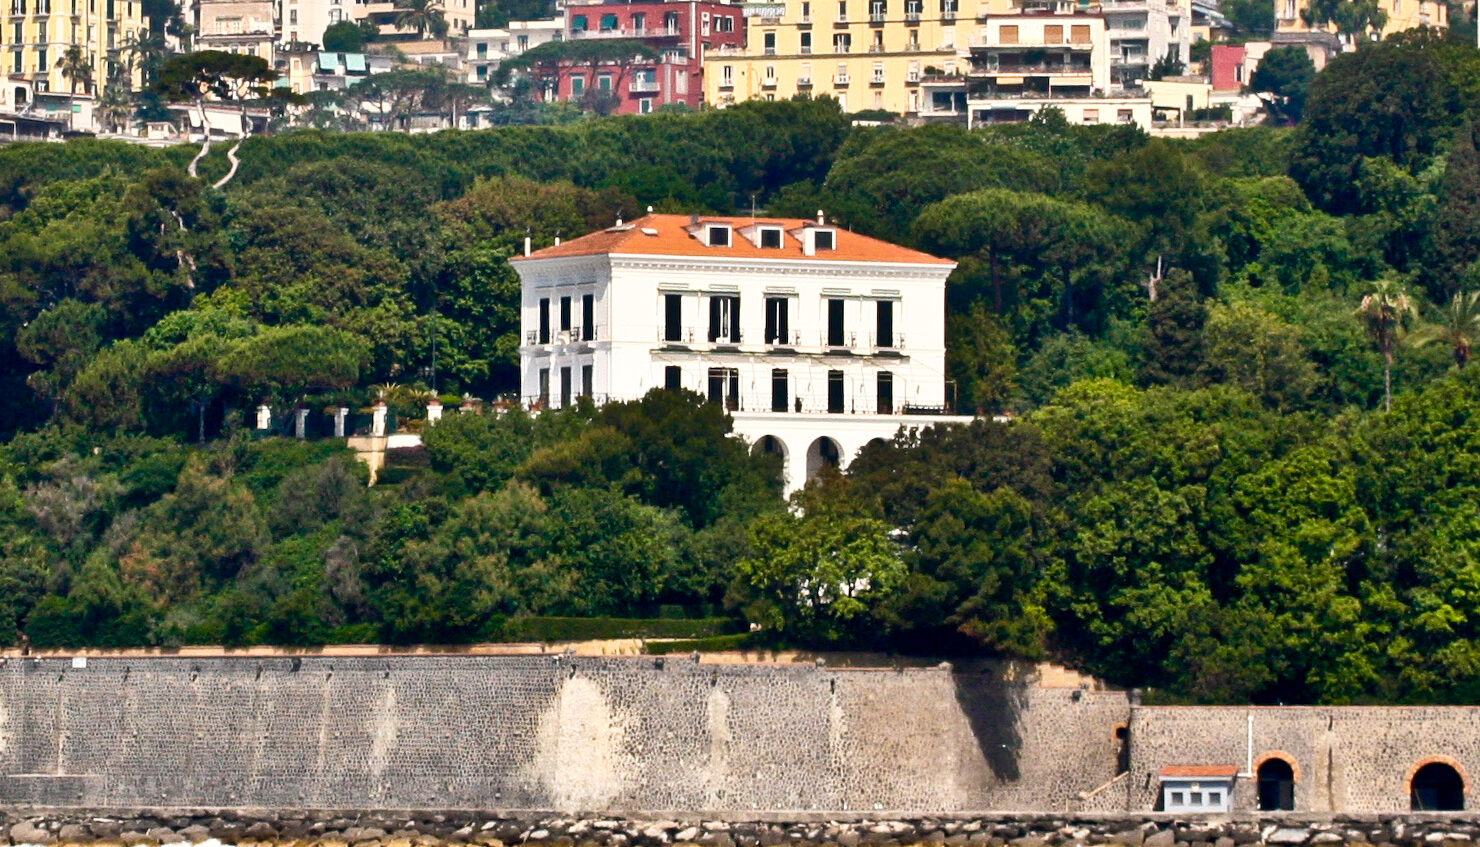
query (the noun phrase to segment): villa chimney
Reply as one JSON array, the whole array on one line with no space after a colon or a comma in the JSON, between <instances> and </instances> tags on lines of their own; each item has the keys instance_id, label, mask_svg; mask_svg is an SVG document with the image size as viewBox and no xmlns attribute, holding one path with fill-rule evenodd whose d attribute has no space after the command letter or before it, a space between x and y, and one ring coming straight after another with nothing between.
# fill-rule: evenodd
<instances>
[{"instance_id":1,"label":"villa chimney","mask_svg":"<svg viewBox=\"0 0 1480 847\"><path fill-rule=\"evenodd\" d=\"M825 225L825 218L823 210L819 209L817 212L817 225Z\"/></svg>"},{"instance_id":2,"label":"villa chimney","mask_svg":"<svg viewBox=\"0 0 1480 847\"><path fill-rule=\"evenodd\" d=\"M650 215L653 213L653 206L649 205L646 208L646 213Z\"/></svg>"},{"instance_id":3,"label":"villa chimney","mask_svg":"<svg viewBox=\"0 0 1480 847\"><path fill-rule=\"evenodd\" d=\"M619 212L616 218L616 222L615 225L620 228L623 224L623 220Z\"/></svg>"},{"instance_id":4,"label":"villa chimney","mask_svg":"<svg viewBox=\"0 0 1480 847\"><path fill-rule=\"evenodd\" d=\"M531 240L530 236L526 235L524 239L524 256L528 258L531 254Z\"/></svg>"}]
</instances>

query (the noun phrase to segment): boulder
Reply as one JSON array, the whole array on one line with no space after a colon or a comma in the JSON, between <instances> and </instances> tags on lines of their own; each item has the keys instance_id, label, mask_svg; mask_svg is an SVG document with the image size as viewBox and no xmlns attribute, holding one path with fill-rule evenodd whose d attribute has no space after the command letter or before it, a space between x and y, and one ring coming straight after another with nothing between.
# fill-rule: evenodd
<instances>
[{"instance_id":1,"label":"boulder","mask_svg":"<svg viewBox=\"0 0 1480 847\"><path fill-rule=\"evenodd\" d=\"M58 832L58 838L61 842L69 844L80 844L92 842L95 838L87 827L72 822L61 826Z\"/></svg>"},{"instance_id":2,"label":"boulder","mask_svg":"<svg viewBox=\"0 0 1480 847\"><path fill-rule=\"evenodd\" d=\"M56 841L56 837L50 832L31 821L20 821L10 827L9 834L11 841L16 844L50 844Z\"/></svg>"},{"instance_id":3,"label":"boulder","mask_svg":"<svg viewBox=\"0 0 1480 847\"><path fill-rule=\"evenodd\" d=\"M1145 835L1143 842L1143 847L1174 847L1176 840L1174 831L1171 829L1164 829Z\"/></svg>"},{"instance_id":4,"label":"boulder","mask_svg":"<svg viewBox=\"0 0 1480 847\"><path fill-rule=\"evenodd\" d=\"M1310 830L1298 827L1274 827L1272 831L1265 834L1264 838L1265 844L1278 845L1303 845L1311 838Z\"/></svg>"}]
</instances>

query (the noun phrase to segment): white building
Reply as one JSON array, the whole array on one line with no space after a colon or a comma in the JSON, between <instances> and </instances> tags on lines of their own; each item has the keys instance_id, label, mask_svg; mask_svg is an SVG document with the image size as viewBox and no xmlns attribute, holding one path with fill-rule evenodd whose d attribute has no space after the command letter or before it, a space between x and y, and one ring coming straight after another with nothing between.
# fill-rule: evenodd
<instances>
[{"instance_id":1,"label":"white building","mask_svg":"<svg viewBox=\"0 0 1480 847\"><path fill-rule=\"evenodd\" d=\"M970 420L950 416L944 365L944 284L955 263L813 220L651 215L543 249L514 262L522 282L521 388L525 403L535 408L565 406L584 394L600 401L635 399L654 388L691 389L729 407L737 434L783 457L788 491L797 488L825 464L844 463L872 439L891 439L901 428Z\"/></svg>"},{"instance_id":2,"label":"white building","mask_svg":"<svg viewBox=\"0 0 1480 847\"><path fill-rule=\"evenodd\" d=\"M548 19L523 21L510 21L505 28L470 29L467 36L465 62L467 84L487 84L494 71L502 61L519 55L532 48L548 42L563 40L564 17Z\"/></svg>"}]
</instances>

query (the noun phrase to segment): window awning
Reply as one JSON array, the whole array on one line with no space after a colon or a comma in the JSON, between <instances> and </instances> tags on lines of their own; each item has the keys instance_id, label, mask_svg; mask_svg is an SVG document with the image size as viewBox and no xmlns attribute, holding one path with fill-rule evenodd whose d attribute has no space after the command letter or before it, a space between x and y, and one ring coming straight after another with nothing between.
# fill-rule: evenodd
<instances>
[{"instance_id":1,"label":"window awning","mask_svg":"<svg viewBox=\"0 0 1480 847\"><path fill-rule=\"evenodd\" d=\"M364 73L367 71L366 60L364 54L358 53L348 53L344 55L346 70L350 73Z\"/></svg>"},{"instance_id":2,"label":"window awning","mask_svg":"<svg viewBox=\"0 0 1480 847\"><path fill-rule=\"evenodd\" d=\"M337 69L338 63L336 53L320 52L318 55L318 68L320 72L327 73L333 73Z\"/></svg>"}]
</instances>

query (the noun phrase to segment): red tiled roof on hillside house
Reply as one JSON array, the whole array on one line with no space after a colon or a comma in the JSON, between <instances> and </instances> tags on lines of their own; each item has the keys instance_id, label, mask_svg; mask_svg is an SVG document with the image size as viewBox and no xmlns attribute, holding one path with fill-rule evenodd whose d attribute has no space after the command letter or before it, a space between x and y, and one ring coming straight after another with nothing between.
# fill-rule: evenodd
<instances>
[{"instance_id":1,"label":"red tiled roof on hillside house","mask_svg":"<svg viewBox=\"0 0 1480 847\"><path fill-rule=\"evenodd\" d=\"M536 251L527 257L515 257L516 261L562 257L611 254L683 256L727 258L808 260L915 264L949 266L955 264L949 260L835 227L821 225L811 220L793 219L648 214L642 218ZM814 255L806 255L800 236L808 227L835 231L835 243L833 249L818 249ZM744 234L753 227L780 227L783 231L780 247L760 246ZM704 227L709 224L727 224L734 230L727 246L711 246L704 240Z\"/></svg>"}]
</instances>

